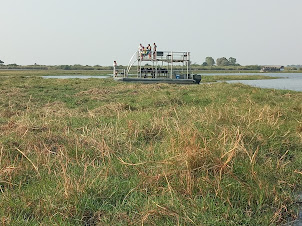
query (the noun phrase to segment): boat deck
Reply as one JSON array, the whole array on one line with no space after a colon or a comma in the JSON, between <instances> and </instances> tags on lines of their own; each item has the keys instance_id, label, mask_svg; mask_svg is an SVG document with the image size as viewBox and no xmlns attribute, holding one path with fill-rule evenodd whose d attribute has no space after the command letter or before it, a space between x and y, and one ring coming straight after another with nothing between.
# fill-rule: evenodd
<instances>
[{"instance_id":1,"label":"boat deck","mask_svg":"<svg viewBox=\"0 0 302 226\"><path fill-rule=\"evenodd\" d=\"M179 79L161 78L132 78L127 77L123 78L113 78L117 81L129 82L144 83L160 83L177 84L199 84L200 81L199 81L192 79Z\"/></svg>"}]
</instances>

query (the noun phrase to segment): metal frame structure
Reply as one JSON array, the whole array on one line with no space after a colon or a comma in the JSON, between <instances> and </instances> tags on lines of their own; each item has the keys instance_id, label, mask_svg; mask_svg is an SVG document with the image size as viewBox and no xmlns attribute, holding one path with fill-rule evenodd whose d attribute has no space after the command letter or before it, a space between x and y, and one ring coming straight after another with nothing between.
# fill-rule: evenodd
<instances>
[{"instance_id":1,"label":"metal frame structure","mask_svg":"<svg viewBox=\"0 0 302 226\"><path fill-rule=\"evenodd\" d=\"M152 73L152 78L156 78L160 77L162 70L164 70L166 77L172 79L176 77L176 73L184 79L191 79L190 76L191 71L190 70L190 52L184 52L162 51L155 51L157 52L152 51L148 53L146 52L136 51L133 55L130 60L127 68L124 74L124 77L128 77L132 66L137 62L137 78L144 78L143 74L143 70L142 63L145 62L152 62L151 68L148 68L147 73ZM174 69L177 65L181 70ZM146 78L146 73L145 76Z\"/></svg>"}]
</instances>

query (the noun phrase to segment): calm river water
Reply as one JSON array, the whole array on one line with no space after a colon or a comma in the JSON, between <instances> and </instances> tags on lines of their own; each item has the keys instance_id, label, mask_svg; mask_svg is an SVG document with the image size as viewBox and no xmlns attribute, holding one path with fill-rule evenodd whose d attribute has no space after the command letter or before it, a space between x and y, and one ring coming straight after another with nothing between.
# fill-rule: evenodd
<instances>
[{"instance_id":1,"label":"calm river water","mask_svg":"<svg viewBox=\"0 0 302 226\"><path fill-rule=\"evenodd\" d=\"M204 73L206 74L200 74L203 75L211 76L218 75L224 76L233 75L262 75L274 77L281 77L278 79L254 80L232 80L226 82L230 83L241 83L252 86L256 87L265 88L280 89L287 90L302 91L302 73L247 73L217 73L213 74L209 73ZM59 76L41 76L44 78L58 78L63 79L78 78L82 79L95 78L109 78L112 76L99 76L79 75L63 75Z\"/></svg>"},{"instance_id":2,"label":"calm river water","mask_svg":"<svg viewBox=\"0 0 302 226\"><path fill-rule=\"evenodd\" d=\"M287 90L302 91L302 73L265 73L261 74L253 73L217 73L215 74L201 74L209 76L214 75L225 75L223 76L231 75L262 75L274 77L281 77L278 79L254 80L236 80L226 81L229 83L241 83L252 86L256 87L265 88L280 89Z\"/></svg>"}]
</instances>

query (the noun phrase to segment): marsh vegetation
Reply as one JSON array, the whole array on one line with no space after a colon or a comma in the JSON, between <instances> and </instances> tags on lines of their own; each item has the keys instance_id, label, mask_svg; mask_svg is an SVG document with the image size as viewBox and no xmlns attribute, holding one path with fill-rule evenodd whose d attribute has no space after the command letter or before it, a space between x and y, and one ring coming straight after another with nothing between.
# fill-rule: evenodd
<instances>
[{"instance_id":1,"label":"marsh vegetation","mask_svg":"<svg viewBox=\"0 0 302 226\"><path fill-rule=\"evenodd\" d=\"M183 85L118 83L110 79L77 79L65 80L40 78L41 72L15 72L0 72L0 219L3 224L14 225L24 224L95 225L109 224L192 225L233 225L237 224L258 225L280 224L296 216L293 195L302 191L302 92L260 89L238 84L219 83L187 86ZM59 73L49 71L49 76Z\"/></svg>"}]
</instances>

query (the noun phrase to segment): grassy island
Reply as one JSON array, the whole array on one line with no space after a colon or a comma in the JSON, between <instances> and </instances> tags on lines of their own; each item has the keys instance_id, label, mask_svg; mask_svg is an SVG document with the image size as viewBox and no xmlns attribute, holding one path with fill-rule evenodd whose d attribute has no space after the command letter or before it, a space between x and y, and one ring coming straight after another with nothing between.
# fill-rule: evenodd
<instances>
[{"instance_id":1,"label":"grassy island","mask_svg":"<svg viewBox=\"0 0 302 226\"><path fill-rule=\"evenodd\" d=\"M0 219L2 224L13 225L37 224L80 225L203 225L262 225L281 224L296 216L293 196L302 192L302 92L262 89L239 84L218 83L197 85L137 84L115 82L111 79L44 79L37 76L46 72L7 72L3 71L0 75ZM53 75L59 72L47 72Z\"/></svg>"}]
</instances>

